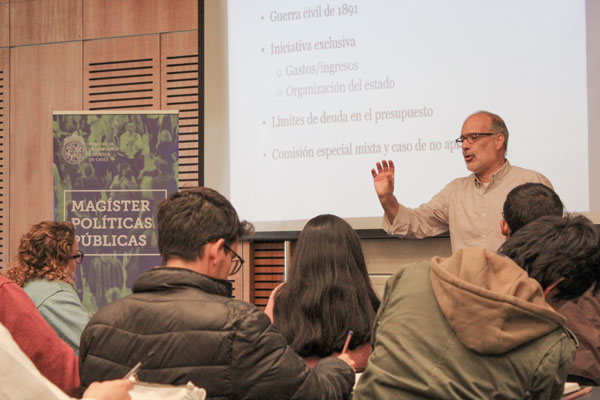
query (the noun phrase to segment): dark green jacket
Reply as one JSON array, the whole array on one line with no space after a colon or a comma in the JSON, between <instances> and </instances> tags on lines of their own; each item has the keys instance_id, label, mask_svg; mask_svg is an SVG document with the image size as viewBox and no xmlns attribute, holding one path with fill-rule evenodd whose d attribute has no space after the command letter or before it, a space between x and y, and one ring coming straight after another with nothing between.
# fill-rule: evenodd
<instances>
[{"instance_id":1,"label":"dark green jacket","mask_svg":"<svg viewBox=\"0 0 600 400\"><path fill-rule=\"evenodd\" d=\"M378 313L372 338L373 351L355 392L354 399L557 399L561 397L563 385L575 355L576 340L564 326L564 318L558 314L545 302L541 286L508 258L482 249L462 249L447 259L435 257L430 261L404 266L387 281L384 299Z\"/></svg>"}]
</instances>

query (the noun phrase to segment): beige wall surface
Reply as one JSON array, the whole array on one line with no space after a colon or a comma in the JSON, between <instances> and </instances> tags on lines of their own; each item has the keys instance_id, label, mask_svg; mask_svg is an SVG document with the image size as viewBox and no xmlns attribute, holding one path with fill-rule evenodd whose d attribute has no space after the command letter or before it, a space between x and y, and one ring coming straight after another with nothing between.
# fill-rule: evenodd
<instances>
[{"instance_id":1,"label":"beige wall surface","mask_svg":"<svg viewBox=\"0 0 600 400\"><path fill-rule=\"evenodd\" d=\"M377 294L381 297L383 296L386 282L389 277L398 270L401 266L412 263L429 260L434 256L439 256L446 257L451 255L450 239L446 237L435 237L437 238L417 239L413 240L409 239L394 238L384 239L363 239L361 243L371 281Z\"/></svg>"},{"instance_id":2,"label":"beige wall surface","mask_svg":"<svg viewBox=\"0 0 600 400\"><path fill-rule=\"evenodd\" d=\"M361 242L367 265L370 274L393 274L403 265L420 261L428 260L434 256L451 256L451 250L449 238L433 238L410 240L412 239L389 238L391 239L363 239Z\"/></svg>"}]
</instances>

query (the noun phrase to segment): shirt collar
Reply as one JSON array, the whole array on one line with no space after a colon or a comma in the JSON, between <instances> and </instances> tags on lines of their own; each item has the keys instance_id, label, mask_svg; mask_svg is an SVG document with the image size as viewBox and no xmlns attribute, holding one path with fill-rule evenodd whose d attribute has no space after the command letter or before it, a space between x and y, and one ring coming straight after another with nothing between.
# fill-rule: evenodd
<instances>
[{"instance_id":1,"label":"shirt collar","mask_svg":"<svg viewBox=\"0 0 600 400\"><path fill-rule=\"evenodd\" d=\"M494 185L496 182L496 180L500 180L505 176L507 175L510 168L510 164L508 160L506 159L505 158L505 163L498 170L492 174L490 178L489 184L488 186ZM477 177L475 173L472 174L475 184L478 186L483 185L483 184Z\"/></svg>"}]
</instances>

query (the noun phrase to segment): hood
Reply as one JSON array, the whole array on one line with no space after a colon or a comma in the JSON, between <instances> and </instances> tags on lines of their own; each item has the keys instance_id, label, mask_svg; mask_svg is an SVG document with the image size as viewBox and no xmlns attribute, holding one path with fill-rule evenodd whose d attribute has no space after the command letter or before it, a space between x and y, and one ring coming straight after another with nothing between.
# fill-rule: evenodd
<instances>
[{"instance_id":1,"label":"hood","mask_svg":"<svg viewBox=\"0 0 600 400\"><path fill-rule=\"evenodd\" d=\"M518 346L540 337L564 325L565 319L559 314L545 301L542 288L536 280L529 278L527 273L509 258L483 249L475 248L466 248L458 251L448 258L432 257L430 277L436 299L449 324L463 344L468 348L480 354L487 355L502 354Z\"/></svg>"}]
</instances>

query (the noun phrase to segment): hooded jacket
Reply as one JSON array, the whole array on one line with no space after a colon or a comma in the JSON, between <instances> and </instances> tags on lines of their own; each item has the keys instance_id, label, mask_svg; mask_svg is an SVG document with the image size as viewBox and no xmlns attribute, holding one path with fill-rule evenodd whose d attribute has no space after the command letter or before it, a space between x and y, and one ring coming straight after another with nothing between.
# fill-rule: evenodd
<instances>
[{"instance_id":1,"label":"hooded jacket","mask_svg":"<svg viewBox=\"0 0 600 400\"><path fill-rule=\"evenodd\" d=\"M429 261L404 266L388 280L383 301L378 313L372 339L373 351L355 393L357 399L384 399L391 398L414 399L432 398L441 399L560 399L563 386L575 355L576 339L564 326L565 320L546 303L541 286L509 258L483 249L465 248L448 258L434 257Z\"/></svg>"},{"instance_id":2,"label":"hooded jacket","mask_svg":"<svg viewBox=\"0 0 600 400\"><path fill-rule=\"evenodd\" d=\"M209 399L342 399L350 393L354 380L354 371L344 362L335 358L323 359L313 370L288 346L284 337L275 330L267 316L251 304L231 298L232 288L230 282L212 278L186 269L166 267L153 269L142 274L133 285L133 294L101 308L92 318L82 334L80 352L80 370L83 386L96 381L120 378L138 361L144 362L138 375L140 380L148 382L183 385L190 381L206 389Z\"/></svg>"},{"instance_id":3,"label":"hooded jacket","mask_svg":"<svg viewBox=\"0 0 600 400\"><path fill-rule=\"evenodd\" d=\"M568 374L583 377L595 381L596 385L600 385L600 294L594 294L593 290L590 289L579 298L568 302L561 306L558 311L567 318L566 324L575 334L579 342L579 345L573 367Z\"/></svg>"}]
</instances>

